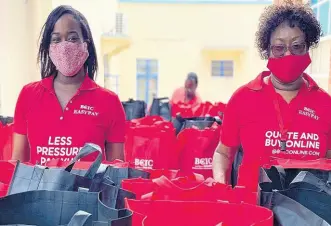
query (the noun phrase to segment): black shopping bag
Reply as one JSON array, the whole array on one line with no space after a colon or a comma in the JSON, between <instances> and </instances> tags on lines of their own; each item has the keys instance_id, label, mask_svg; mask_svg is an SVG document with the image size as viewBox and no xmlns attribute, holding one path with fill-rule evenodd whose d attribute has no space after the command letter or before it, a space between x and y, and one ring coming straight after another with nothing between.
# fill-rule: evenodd
<instances>
[{"instance_id":1,"label":"black shopping bag","mask_svg":"<svg viewBox=\"0 0 331 226\"><path fill-rule=\"evenodd\" d=\"M84 211L79 211L74 214L74 215L70 220L70 222L66 225L69 226L91 226L93 222L91 217L92 215ZM33 225L19 224L8 224L4 226L31 226Z\"/></svg>"},{"instance_id":2,"label":"black shopping bag","mask_svg":"<svg viewBox=\"0 0 331 226\"><path fill-rule=\"evenodd\" d=\"M171 112L170 108L169 99L168 97L163 97L165 98L153 98L153 101L150 110L149 115L154 116L160 116L164 119L168 121L172 120L171 119Z\"/></svg>"},{"instance_id":3,"label":"black shopping bag","mask_svg":"<svg viewBox=\"0 0 331 226\"><path fill-rule=\"evenodd\" d=\"M10 117L0 116L0 122L2 125L6 125L12 123L13 123L13 117Z\"/></svg>"},{"instance_id":4,"label":"black shopping bag","mask_svg":"<svg viewBox=\"0 0 331 226\"><path fill-rule=\"evenodd\" d=\"M294 190L290 190L286 192L284 191L280 191L274 190L276 191L265 192L265 190L262 194L261 201L261 205L268 208L272 210L274 214L275 223L273 224L276 226L294 226L298 225L303 226L330 226L330 224L324 220L324 219L317 215L308 208L307 208L301 204L296 200L288 197L288 193L295 194L295 192L299 192L300 195L308 195L302 191Z\"/></svg>"},{"instance_id":5,"label":"black shopping bag","mask_svg":"<svg viewBox=\"0 0 331 226\"><path fill-rule=\"evenodd\" d=\"M321 175L325 176L325 173L314 174L307 171L300 171L294 179L289 184L287 181L287 170L279 166L274 166L269 169L265 170L265 173L271 181L269 182L260 183L260 204L265 207L269 208L273 210L278 224L284 226L296 223L295 225L327 225L331 224L331 216L329 212L331 208L331 189L328 183L321 178L319 178L315 175ZM284 205L289 209L295 212L290 219L285 211L274 211L276 210L284 210ZM288 177L292 178L293 172L291 169ZM312 224L311 220L316 223L323 222L319 224ZM288 200L286 205L283 203L285 199ZM313 170L317 173L317 168ZM306 224L301 223L306 221Z\"/></svg>"},{"instance_id":6,"label":"black shopping bag","mask_svg":"<svg viewBox=\"0 0 331 226\"><path fill-rule=\"evenodd\" d=\"M138 100L128 99L130 100L122 102L123 107L126 115L126 120L138 119L139 118L145 117L146 108L146 104L144 101Z\"/></svg>"},{"instance_id":7,"label":"black shopping bag","mask_svg":"<svg viewBox=\"0 0 331 226\"><path fill-rule=\"evenodd\" d=\"M126 179L141 178L149 179L150 175L150 173L145 171L132 168L128 167L120 167L112 166L104 164L101 164L97 173L94 178L107 178L111 181L112 181L115 186L121 186L121 184L122 180ZM86 174L86 170L80 169L74 169L70 172L77 175L83 176Z\"/></svg>"},{"instance_id":8,"label":"black shopping bag","mask_svg":"<svg viewBox=\"0 0 331 226\"><path fill-rule=\"evenodd\" d=\"M88 143L82 148L78 154L69 164L65 169L55 168L49 168L41 166L35 165L37 166L26 165L22 163L18 162L15 169L10 186L8 190L8 194L13 194L33 190L50 190L73 191L77 191L79 187L90 188L93 184L93 186L97 186L97 184L102 182L102 180L93 180L93 179L99 168L101 163L102 157L102 151L100 147L94 144ZM96 159L91 165L89 169L85 172L84 176L77 175L70 173L75 163L80 159L94 152L98 152L98 155Z\"/></svg>"},{"instance_id":9,"label":"black shopping bag","mask_svg":"<svg viewBox=\"0 0 331 226\"><path fill-rule=\"evenodd\" d=\"M210 128L216 121L219 124L221 124L221 120L217 117L197 117L187 118L183 118L179 115L177 116L172 121L172 122L176 130L176 134L177 134L181 131L188 128L197 127L197 128L202 130L206 128Z\"/></svg>"},{"instance_id":10,"label":"black shopping bag","mask_svg":"<svg viewBox=\"0 0 331 226\"><path fill-rule=\"evenodd\" d=\"M83 217L80 222L85 226L92 225L93 220L93 225L108 226L130 226L132 219L132 212L126 209L115 209L108 206L100 200L100 197L109 195L103 191L99 193L95 192L90 192L80 191L76 192L64 191L55 191L38 190L19 193L0 198L0 225L29 225L46 226L67 225L75 214L81 213L77 211L83 211L89 214L88 219L84 220L87 216ZM72 221L72 226L74 225Z\"/></svg>"}]
</instances>

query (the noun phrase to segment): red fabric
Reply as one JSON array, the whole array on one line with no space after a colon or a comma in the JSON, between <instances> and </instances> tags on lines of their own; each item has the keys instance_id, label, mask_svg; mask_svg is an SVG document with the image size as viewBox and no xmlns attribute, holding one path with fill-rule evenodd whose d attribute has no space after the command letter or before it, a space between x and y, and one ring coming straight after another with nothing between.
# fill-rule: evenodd
<instances>
[{"instance_id":1,"label":"red fabric","mask_svg":"<svg viewBox=\"0 0 331 226\"><path fill-rule=\"evenodd\" d=\"M182 177L172 180L170 180L164 176L160 176L162 177L151 180L141 179L129 179L123 181L123 188L124 188L137 194L138 199L147 200L154 200L199 201L211 201L222 200L237 203L245 202L246 203L257 204L257 193L238 185L234 190L229 186L224 184L216 183L213 179L209 178L205 180L191 178L189 177Z\"/></svg>"},{"instance_id":2,"label":"red fabric","mask_svg":"<svg viewBox=\"0 0 331 226\"><path fill-rule=\"evenodd\" d=\"M105 142L122 143L125 141L125 114L121 102L116 94L99 86L87 76L83 82L77 93L68 104L63 111L54 92L53 83L54 76L51 76L40 81L29 84L22 89L17 102L14 119L14 132L20 134L27 135L29 141L31 152L31 162L44 164L48 161L55 158L59 158L66 161L70 161L87 142L94 143L105 149ZM84 160L91 161L96 156L92 156Z\"/></svg>"},{"instance_id":3,"label":"red fabric","mask_svg":"<svg viewBox=\"0 0 331 226\"><path fill-rule=\"evenodd\" d=\"M0 125L0 160L10 160L12 156L12 150L13 128L13 124L8 124L4 126L2 125Z\"/></svg>"},{"instance_id":4,"label":"red fabric","mask_svg":"<svg viewBox=\"0 0 331 226\"><path fill-rule=\"evenodd\" d=\"M226 200L228 197L230 189L228 185L217 183L210 178L203 182L196 182L187 180L186 182L190 184L192 187L186 186L183 189L183 186L179 187L175 182L171 181L165 177L161 177L153 180L155 187L154 191L149 193L142 196L142 200L173 200L180 201L178 200L185 201L207 201Z\"/></svg>"},{"instance_id":5,"label":"red fabric","mask_svg":"<svg viewBox=\"0 0 331 226\"><path fill-rule=\"evenodd\" d=\"M207 115L212 117L219 116L218 109L217 110L216 106L209 102L203 102L205 103L201 103L198 108L194 113L194 116L197 117L206 117Z\"/></svg>"},{"instance_id":6,"label":"red fabric","mask_svg":"<svg viewBox=\"0 0 331 226\"><path fill-rule=\"evenodd\" d=\"M221 102L217 102L213 105L215 106L217 110L219 115L222 114L223 115L225 111L226 107L226 104L225 104Z\"/></svg>"},{"instance_id":7,"label":"red fabric","mask_svg":"<svg viewBox=\"0 0 331 226\"><path fill-rule=\"evenodd\" d=\"M221 103L220 102L215 104L215 105L210 102L206 101L208 102L202 102L199 104L193 105L185 103L179 102L177 103L172 105L171 108L172 117L176 117L177 114L180 114L183 118L198 117L204 117L209 116L214 117L219 116L217 117L222 117L224 111L225 105Z\"/></svg>"},{"instance_id":8,"label":"red fabric","mask_svg":"<svg viewBox=\"0 0 331 226\"><path fill-rule=\"evenodd\" d=\"M203 182L204 182L204 179L202 175L197 175L197 174L185 176L186 175L181 175L177 171L176 175L179 177L169 178L165 176L160 176L159 178L149 179L138 178L130 179L126 179L122 181L122 188L126 190L130 191L136 194L136 199L141 199L143 195L147 195L146 194L154 191L157 187L156 181L163 177L165 177L173 182L175 184L182 187L190 188L198 185Z\"/></svg>"},{"instance_id":9,"label":"red fabric","mask_svg":"<svg viewBox=\"0 0 331 226\"><path fill-rule=\"evenodd\" d=\"M212 177L212 159L215 151L218 144L220 133L220 127L216 122L212 127L201 130L193 128L186 129L182 131L178 134L177 147L180 154L180 163L179 167L182 171L187 172L194 172L202 175L206 178L208 177Z\"/></svg>"},{"instance_id":10,"label":"red fabric","mask_svg":"<svg viewBox=\"0 0 331 226\"><path fill-rule=\"evenodd\" d=\"M188 100L187 99L185 95L185 88L183 87L179 87L181 88L176 89L173 94L171 98L170 103L173 104L183 103L188 104L194 106L199 105L201 103L201 99L199 94L196 91L194 99Z\"/></svg>"},{"instance_id":11,"label":"red fabric","mask_svg":"<svg viewBox=\"0 0 331 226\"><path fill-rule=\"evenodd\" d=\"M288 133L287 149L286 152L281 152L279 148L280 130L272 98L270 96L268 90L269 86L264 83L264 78L270 75L270 72L264 72L253 81L237 90L231 98L226 108L223 120L221 142L225 145L231 147L239 146L241 143L245 154L243 161L251 161L262 156L272 156L280 158L311 160L321 158L325 158L326 151L331 149L331 116L331 99L329 95L318 87L316 83L305 73L304 77L309 84L308 88L304 88L289 104L278 94L278 98L283 119L286 125L290 119L290 113L292 108L298 104L298 110L295 116Z\"/></svg>"},{"instance_id":12,"label":"red fabric","mask_svg":"<svg viewBox=\"0 0 331 226\"><path fill-rule=\"evenodd\" d=\"M15 161L0 161L0 197L6 196L8 188L10 183L15 169L16 163Z\"/></svg>"},{"instance_id":13,"label":"red fabric","mask_svg":"<svg viewBox=\"0 0 331 226\"><path fill-rule=\"evenodd\" d=\"M46 166L49 167L53 167L60 168L67 167L69 163L67 161L63 161L59 159L54 159L46 163ZM121 161L122 160L115 160L110 162L108 161L102 161L103 164L109 165L120 168L125 168L129 167L129 163ZM92 163L90 162L83 161L79 161L74 164L73 169L81 169L86 170L90 167Z\"/></svg>"},{"instance_id":14,"label":"red fabric","mask_svg":"<svg viewBox=\"0 0 331 226\"><path fill-rule=\"evenodd\" d=\"M128 207L136 213L147 216L142 222L137 222L133 226L143 225L146 226L156 226L154 225L163 226L181 226L185 225L194 226L213 226L217 225L236 226L248 226L252 225L257 226L273 226L273 214L271 210L254 205L244 204L234 204L218 202L210 202L204 201L200 202L166 201L153 201L127 200Z\"/></svg>"},{"instance_id":15,"label":"red fabric","mask_svg":"<svg viewBox=\"0 0 331 226\"><path fill-rule=\"evenodd\" d=\"M131 167L142 169L169 169L178 167L178 155L176 152L176 140L175 129L172 123L163 120L161 121L157 121L151 120L151 117L147 117L141 120L140 123L130 126L127 132L125 146L125 161L129 162Z\"/></svg>"},{"instance_id":16,"label":"red fabric","mask_svg":"<svg viewBox=\"0 0 331 226\"><path fill-rule=\"evenodd\" d=\"M147 169L149 170L145 170L150 173L150 179L154 179L164 176L171 180L178 178L185 177L190 178L193 180L201 180L202 177L204 179L203 175L193 173L189 172L184 172L180 170L174 170L156 169Z\"/></svg>"},{"instance_id":17,"label":"red fabric","mask_svg":"<svg viewBox=\"0 0 331 226\"><path fill-rule=\"evenodd\" d=\"M181 117L186 118L194 117L193 109L191 105L182 103L171 104L171 111L172 117L176 117L178 113ZM199 107L199 106L200 105L196 106Z\"/></svg>"},{"instance_id":18,"label":"red fabric","mask_svg":"<svg viewBox=\"0 0 331 226\"><path fill-rule=\"evenodd\" d=\"M307 160L284 159L270 159L270 161L265 163L263 167L265 168L269 168L272 166L280 166L287 169L313 169L329 171L331 170L331 159L327 159Z\"/></svg>"},{"instance_id":19,"label":"red fabric","mask_svg":"<svg viewBox=\"0 0 331 226\"><path fill-rule=\"evenodd\" d=\"M0 182L4 183L5 184L10 184L11 179L16 166L16 161L0 161Z\"/></svg>"},{"instance_id":20,"label":"red fabric","mask_svg":"<svg viewBox=\"0 0 331 226\"><path fill-rule=\"evenodd\" d=\"M9 186L8 184L3 184L5 183L0 182L0 197L2 197L6 196Z\"/></svg>"}]
</instances>

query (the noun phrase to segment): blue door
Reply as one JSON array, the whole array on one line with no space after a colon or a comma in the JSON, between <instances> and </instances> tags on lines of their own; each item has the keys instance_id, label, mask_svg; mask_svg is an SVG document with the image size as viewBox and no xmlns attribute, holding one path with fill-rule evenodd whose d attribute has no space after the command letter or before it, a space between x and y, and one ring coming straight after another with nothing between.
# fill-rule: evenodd
<instances>
[{"instance_id":1,"label":"blue door","mask_svg":"<svg viewBox=\"0 0 331 226\"><path fill-rule=\"evenodd\" d=\"M142 100L146 102L148 106L151 104L154 96L157 96L158 72L158 61L154 59L137 59L137 70L136 74L137 78L137 100Z\"/></svg>"}]
</instances>

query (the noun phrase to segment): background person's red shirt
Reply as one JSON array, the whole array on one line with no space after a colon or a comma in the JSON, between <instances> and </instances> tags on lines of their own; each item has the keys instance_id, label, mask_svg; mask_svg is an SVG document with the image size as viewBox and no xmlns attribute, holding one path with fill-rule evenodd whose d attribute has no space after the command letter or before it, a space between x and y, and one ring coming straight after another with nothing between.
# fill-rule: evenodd
<instances>
[{"instance_id":1,"label":"background person's red shirt","mask_svg":"<svg viewBox=\"0 0 331 226\"><path fill-rule=\"evenodd\" d=\"M112 92L101 87L87 76L76 94L63 111L54 92L53 83L54 77L52 76L39 81L29 84L22 89L17 102L14 119L14 132L23 135L27 135L30 147L30 161L33 163L45 164L45 162L58 157L64 161L70 161L86 143L95 143L105 150L105 142L122 143L125 141L125 114L121 103L117 95ZM91 155L83 160L92 160L96 157Z\"/></svg>"},{"instance_id":2,"label":"background person's red shirt","mask_svg":"<svg viewBox=\"0 0 331 226\"><path fill-rule=\"evenodd\" d=\"M176 104L181 103L188 104L193 106L197 106L197 105L201 104L202 101L198 93L196 91L194 99L188 100L187 99L185 93L185 88L183 87L176 89L173 94L170 101L171 104Z\"/></svg>"},{"instance_id":3,"label":"background person's red shirt","mask_svg":"<svg viewBox=\"0 0 331 226\"><path fill-rule=\"evenodd\" d=\"M278 93L277 95L283 119L286 126L291 118L290 111L298 103L298 108L295 113L294 120L290 125L288 132L287 151L283 152L279 150L280 129L273 101L271 97L268 89L273 89L272 85L263 83L264 77L269 76L271 72L262 72L257 78L246 85L240 88L234 93L226 107L222 126L221 141L225 146L232 147L238 146L242 144L244 152L244 161L256 159L261 156L269 155L280 158L299 159L308 160L312 159L325 158L327 150L331 150L331 97L316 84L307 74L303 76L308 82L308 86L303 86L301 92L288 104Z\"/></svg>"}]
</instances>

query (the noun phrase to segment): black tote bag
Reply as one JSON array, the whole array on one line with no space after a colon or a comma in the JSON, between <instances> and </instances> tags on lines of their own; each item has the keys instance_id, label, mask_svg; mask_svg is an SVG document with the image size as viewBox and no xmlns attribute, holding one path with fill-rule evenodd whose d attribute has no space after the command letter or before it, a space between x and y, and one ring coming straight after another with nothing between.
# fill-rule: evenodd
<instances>
[{"instance_id":1,"label":"black tote bag","mask_svg":"<svg viewBox=\"0 0 331 226\"><path fill-rule=\"evenodd\" d=\"M139 118L145 117L146 107L147 106L145 102L140 100L136 100L130 99L127 101L122 102L123 107L126 115L126 120L138 119Z\"/></svg>"},{"instance_id":2,"label":"black tote bag","mask_svg":"<svg viewBox=\"0 0 331 226\"><path fill-rule=\"evenodd\" d=\"M210 127L216 122L219 124L221 124L221 120L217 117L201 117L183 118L179 115L177 116L172 121L172 122L176 130L176 134L185 129L188 128L196 127L202 130Z\"/></svg>"},{"instance_id":3,"label":"black tote bag","mask_svg":"<svg viewBox=\"0 0 331 226\"><path fill-rule=\"evenodd\" d=\"M273 210L279 208L280 205L284 205L280 200L289 199L287 206L288 208L296 211L298 215L296 217L292 217L292 220L304 220L308 222L312 219L316 219L317 216L329 224L331 224L331 217L330 213L331 205L331 188L329 184L308 171L301 171L292 181L288 186L286 183L286 171L280 167L271 167L266 173L269 177L271 182L267 183L260 183L260 190L261 205ZM274 212L279 223L286 220L289 217L283 212L278 213ZM279 224L282 225L290 225L290 221L286 224ZM298 214L302 212L306 214ZM307 210L310 210L309 214Z\"/></svg>"},{"instance_id":4,"label":"black tote bag","mask_svg":"<svg viewBox=\"0 0 331 226\"><path fill-rule=\"evenodd\" d=\"M171 119L171 111L168 97L163 97L165 98L153 98L153 101L150 110L149 115L154 116L160 116L164 119L168 121L172 120Z\"/></svg>"},{"instance_id":5,"label":"black tote bag","mask_svg":"<svg viewBox=\"0 0 331 226\"><path fill-rule=\"evenodd\" d=\"M84 222L83 226L92 225L93 220L93 225L108 226L130 226L132 223L132 212L126 209L115 209L108 206L101 201L100 197L110 195L103 192L98 193L96 192L88 192L80 190L78 192L62 191L55 191L37 190L19 193L0 198L0 225L29 225L46 226L67 225L75 214L79 211L84 211L90 214L88 219Z\"/></svg>"},{"instance_id":6,"label":"black tote bag","mask_svg":"<svg viewBox=\"0 0 331 226\"><path fill-rule=\"evenodd\" d=\"M101 164L97 173L94 178L101 178L106 177L111 181L112 181L115 186L121 186L121 184L122 180L126 179L141 178L149 179L150 175L148 172L128 167L116 167L103 164ZM74 169L70 172L77 175L83 176L85 175L87 171L86 170L78 169Z\"/></svg>"},{"instance_id":7,"label":"black tote bag","mask_svg":"<svg viewBox=\"0 0 331 226\"><path fill-rule=\"evenodd\" d=\"M73 191L77 191L79 187L83 187L87 188L91 187L93 183L101 183L103 180L93 180L100 166L102 158L102 152L100 147L94 144L88 143L82 148L78 154L65 169L55 168L49 168L41 166L36 165L34 166L28 165L18 162L15 169L10 186L8 190L8 195L32 190L52 190ZM94 152L98 152L98 155L95 161L91 164L90 168L86 171L84 177L70 173L75 163L80 159ZM93 186L98 186L94 184Z\"/></svg>"},{"instance_id":8,"label":"black tote bag","mask_svg":"<svg viewBox=\"0 0 331 226\"><path fill-rule=\"evenodd\" d=\"M77 212L76 212L67 225L62 225L65 226L91 226L92 224L92 219L91 217L92 215L84 211L79 211ZM34 225L18 224L8 224L4 226L32 226Z\"/></svg>"},{"instance_id":9,"label":"black tote bag","mask_svg":"<svg viewBox=\"0 0 331 226\"><path fill-rule=\"evenodd\" d=\"M13 123L13 117L8 117L0 116L0 122L2 125L6 125L12 123Z\"/></svg>"},{"instance_id":10,"label":"black tote bag","mask_svg":"<svg viewBox=\"0 0 331 226\"><path fill-rule=\"evenodd\" d=\"M274 191L269 192L264 192L260 195L262 195L260 205L268 208L272 210L274 214L275 223L273 224L276 226L320 226L330 226L330 224L322 218L295 200L287 196L286 192ZM298 190L291 190L290 193L294 194Z\"/></svg>"}]
</instances>

